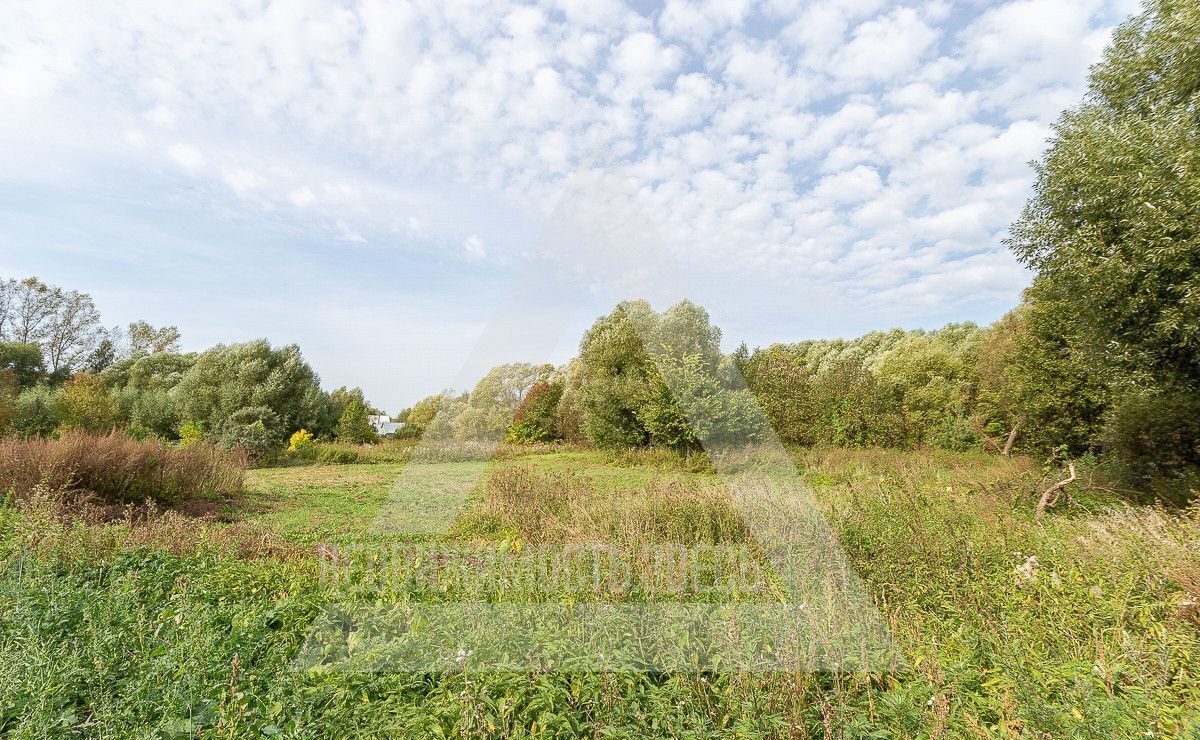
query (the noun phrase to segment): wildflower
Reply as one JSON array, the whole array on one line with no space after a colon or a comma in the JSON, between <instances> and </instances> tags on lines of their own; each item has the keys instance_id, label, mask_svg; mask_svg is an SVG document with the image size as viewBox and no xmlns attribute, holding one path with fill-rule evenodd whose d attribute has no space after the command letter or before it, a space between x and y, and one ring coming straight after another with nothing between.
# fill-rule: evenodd
<instances>
[{"instance_id":1,"label":"wildflower","mask_svg":"<svg viewBox=\"0 0 1200 740\"><path fill-rule=\"evenodd\" d=\"M1037 578L1036 570L1039 564L1037 555L1030 555L1021 566L1017 566L1014 570L1018 579L1018 585L1023 585L1033 583Z\"/></svg>"}]
</instances>

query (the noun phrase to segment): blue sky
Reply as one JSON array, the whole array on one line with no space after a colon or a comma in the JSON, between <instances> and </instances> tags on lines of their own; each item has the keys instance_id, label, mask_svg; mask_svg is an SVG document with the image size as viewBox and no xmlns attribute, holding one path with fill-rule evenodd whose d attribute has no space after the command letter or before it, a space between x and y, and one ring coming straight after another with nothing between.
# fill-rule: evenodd
<instances>
[{"instance_id":1,"label":"blue sky","mask_svg":"<svg viewBox=\"0 0 1200 740\"><path fill-rule=\"evenodd\" d=\"M77 3L48 0L9 8L0 41L0 275L41 279L92 293L108 325L140 319L181 327L187 350L258 337L301 346L328 386L362 385L376 403L393 410L442 387L468 385L487 365L513 360L564 361L584 328L618 298L647 295L660 305L685 295L709 308L729 347L970 320L988 323L1016 303L1029 278L1000 242L1030 191L1036 159L1060 110L1076 103L1114 25L1138 8L1131 0L889 3L875 0L681 2L330 2ZM525 267L532 253L559 272ZM563 269L601 279L563 282ZM618 214L636 214L626 226L609 229Z\"/></svg>"}]
</instances>

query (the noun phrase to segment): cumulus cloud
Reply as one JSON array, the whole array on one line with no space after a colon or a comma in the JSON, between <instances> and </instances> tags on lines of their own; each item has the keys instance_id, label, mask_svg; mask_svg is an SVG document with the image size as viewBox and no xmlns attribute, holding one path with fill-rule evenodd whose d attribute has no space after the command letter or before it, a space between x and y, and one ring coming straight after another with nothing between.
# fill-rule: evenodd
<instances>
[{"instance_id":1,"label":"cumulus cloud","mask_svg":"<svg viewBox=\"0 0 1200 740\"><path fill-rule=\"evenodd\" d=\"M463 247L468 258L476 260L481 259L486 256L486 250L483 242L477 234L472 234L464 240Z\"/></svg>"},{"instance_id":2,"label":"cumulus cloud","mask_svg":"<svg viewBox=\"0 0 1200 740\"><path fill-rule=\"evenodd\" d=\"M0 103L17 112L17 123L0 124L0 143L13 150L43 146L48 157L94 159L63 145L80 133L105 125L119 166L150 166L139 152L162 152L190 178L212 178L229 201L213 208L280 213L353 244L392 238L458 245L470 260L495 259L528 246L508 237L514 212L534 224L546 218L576 173L602 170L623 183L667 244L698 270L736 271L752 284L834 285L852 306L885 299L945 305L983 294L1015 298L1026 277L999 242L1033 182L1027 163L1041 152L1055 116L1081 95L1087 71L1132 0L999 0L961 5L855 0L669 0L657 10L606 1L393 3L248 5L232 0L144 9L61 2L20 4L0 30Z\"/></svg>"},{"instance_id":3,"label":"cumulus cloud","mask_svg":"<svg viewBox=\"0 0 1200 740\"><path fill-rule=\"evenodd\" d=\"M196 170L202 167L205 161L203 155L193 146L183 143L175 143L168 148L167 152L170 158L178 164L188 170Z\"/></svg>"}]
</instances>

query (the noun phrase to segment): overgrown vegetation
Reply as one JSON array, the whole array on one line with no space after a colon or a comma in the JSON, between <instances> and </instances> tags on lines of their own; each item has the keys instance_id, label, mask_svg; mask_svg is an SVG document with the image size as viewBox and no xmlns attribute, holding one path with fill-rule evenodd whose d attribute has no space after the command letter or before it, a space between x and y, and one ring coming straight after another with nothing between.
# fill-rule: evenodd
<instances>
[{"instance_id":1,"label":"overgrown vegetation","mask_svg":"<svg viewBox=\"0 0 1200 740\"><path fill-rule=\"evenodd\" d=\"M207 444L173 447L156 440L136 440L120 434L99 436L71 430L57 439L37 438L26 440L11 438L0 439L0 489L20 499L39 488L93 494L111 502L147 502L174 503L187 498L218 498L232 496L241 491L245 468L244 455L224 453Z\"/></svg>"},{"instance_id":2,"label":"overgrown vegetation","mask_svg":"<svg viewBox=\"0 0 1200 740\"><path fill-rule=\"evenodd\" d=\"M1188 737L1197 731L1200 684L1190 667L1200 658L1200 630L1195 621L1200 512L1126 507L1102 492L1075 492L1067 515L1037 523L1032 510L1044 473L1023 459L959 453L822 448L799 452L802 472L905 653L906 664L874 674L636 673L359 673L298 669L291 661L326 605L347 599L356 585L321 582L312 549L292 550L256 533L277 515L248 512L241 523L197 522L176 515L89 525L10 508L0 509L5 619L0 622L0 727L16 736L68 734L328 737L477 736L901 737L972 736ZM696 518L678 506L647 506L642 496L674 503L694 495L706 521L723 509L702 492L712 476L607 467L597 453L550 453L497 464L462 528L484 511L507 523L492 532L474 526L468 538L446 543L464 555L446 568L492 568L511 562L524 520L541 511L540 547L566 546L600 531L633 543L651 520L664 527L658 541L677 541L673 532L696 532ZM357 500L361 479L384 472L380 465L294 469L308 476L326 470L345 483L310 499L281 499L279 505L303 507L342 502L372 515L374 503ZM415 562L388 581L388 597L423 603L468 595L426 585ZM494 596L507 602L555 597L520 590L516 582ZM248 487L254 489L285 470L252 470ZM736 543L745 535L734 528L718 538Z\"/></svg>"}]
</instances>

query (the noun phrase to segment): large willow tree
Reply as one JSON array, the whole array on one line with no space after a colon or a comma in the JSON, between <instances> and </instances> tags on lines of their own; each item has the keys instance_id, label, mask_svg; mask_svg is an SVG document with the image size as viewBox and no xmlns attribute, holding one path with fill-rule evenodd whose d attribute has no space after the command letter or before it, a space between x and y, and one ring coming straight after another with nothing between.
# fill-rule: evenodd
<instances>
[{"instance_id":1,"label":"large willow tree","mask_svg":"<svg viewBox=\"0 0 1200 740\"><path fill-rule=\"evenodd\" d=\"M1157 464L1174 466L1200 461L1194 426L1181 411L1194 408L1200 395L1200 2L1159 0L1119 28L1102 61L1092 69L1088 92L1082 104L1062 115L1045 159L1038 165L1036 190L1008 243L1021 260L1038 272L1028 293L1030 329L1041 339L1043 351L1087 368L1106 389L1108 434L1102 436L1111 450L1137 457L1159 448Z\"/></svg>"}]
</instances>

